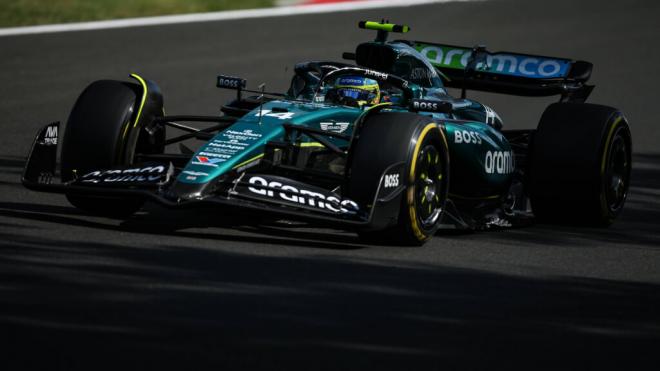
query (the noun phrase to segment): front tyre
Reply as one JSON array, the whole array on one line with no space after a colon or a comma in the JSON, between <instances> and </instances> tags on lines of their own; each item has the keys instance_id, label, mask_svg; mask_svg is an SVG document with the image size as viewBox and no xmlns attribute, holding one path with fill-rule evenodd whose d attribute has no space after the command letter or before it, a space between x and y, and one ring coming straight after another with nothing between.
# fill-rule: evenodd
<instances>
[{"instance_id":1,"label":"front tyre","mask_svg":"<svg viewBox=\"0 0 660 371\"><path fill-rule=\"evenodd\" d=\"M447 197L449 181L449 166L448 147L442 127L425 116L408 113L380 112L369 115L363 123L354 147L350 168L349 196L361 205L369 205L372 209L372 223L369 228L359 231L361 238L369 243L408 245L420 245L427 241L438 229ZM393 166L398 166L402 190L398 197L386 203L381 203L375 198L380 186L387 187L384 178Z\"/></svg>"},{"instance_id":2,"label":"front tyre","mask_svg":"<svg viewBox=\"0 0 660 371\"><path fill-rule=\"evenodd\" d=\"M441 215L445 205L448 189L448 149L443 133L436 124L429 124L424 128L419 136L414 150L411 156L411 161L408 172L409 176L409 185L402 206L399 224L396 229L402 234L403 240L415 244L421 244L434 235L438 228Z\"/></svg>"},{"instance_id":3,"label":"front tyre","mask_svg":"<svg viewBox=\"0 0 660 371\"><path fill-rule=\"evenodd\" d=\"M131 164L137 147L153 141L144 138L148 133L136 124L140 110L142 91L139 85L118 81L102 80L91 83L83 92L75 103L66 125L62 148L62 179L66 182L93 170L102 169ZM140 209L145 200L137 197L101 197L67 193L66 197L72 205L89 213L115 217L127 216Z\"/></svg>"}]
</instances>

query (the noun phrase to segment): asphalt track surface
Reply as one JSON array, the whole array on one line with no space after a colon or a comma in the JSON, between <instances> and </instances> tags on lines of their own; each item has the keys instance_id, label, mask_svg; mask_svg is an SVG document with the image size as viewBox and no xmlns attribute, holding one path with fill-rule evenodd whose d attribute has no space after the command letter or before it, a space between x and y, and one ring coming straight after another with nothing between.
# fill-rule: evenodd
<instances>
[{"instance_id":1,"label":"asphalt track surface","mask_svg":"<svg viewBox=\"0 0 660 371\"><path fill-rule=\"evenodd\" d=\"M657 93L659 84L660 3L655 1L496 1L446 4L386 10L0 38L0 342L0 370L189 369L242 370L495 370L633 370L658 368L660 341L660 164ZM598 85L590 101L620 107L629 117L635 142L633 187L623 216L608 230L541 225L509 231L439 236L420 249L363 245L350 233L282 224L254 226L218 211L168 213L152 205L128 222L85 215L70 207L62 196L29 192L18 184L24 159L37 128L53 120L65 120L76 97L89 82L102 78L123 78L133 70L161 84L168 114L213 114L230 94L213 88L216 73L243 75L254 85L265 81L270 90L285 89L295 61L338 57L372 35L355 27L356 21L385 17L414 26L410 38L470 45L482 42L494 50L512 50L585 59L595 63L593 81ZM508 128L533 128L547 101L474 94L500 111Z\"/></svg>"}]
</instances>

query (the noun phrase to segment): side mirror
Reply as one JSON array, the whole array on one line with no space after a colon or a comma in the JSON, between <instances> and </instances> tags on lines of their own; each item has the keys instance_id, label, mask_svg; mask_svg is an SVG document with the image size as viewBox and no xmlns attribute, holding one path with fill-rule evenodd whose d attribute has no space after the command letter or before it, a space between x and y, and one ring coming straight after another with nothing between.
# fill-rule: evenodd
<instances>
[{"instance_id":1,"label":"side mirror","mask_svg":"<svg viewBox=\"0 0 660 371\"><path fill-rule=\"evenodd\" d=\"M480 45L473 47L465 69L464 69L462 90L461 94L461 98L464 99L466 98L466 80L470 79L474 73L478 70L484 70L488 69L488 57L489 53L484 45Z\"/></svg>"},{"instance_id":2,"label":"side mirror","mask_svg":"<svg viewBox=\"0 0 660 371\"><path fill-rule=\"evenodd\" d=\"M470 74L478 70L488 69L488 64L487 58L489 54L484 45L478 45L480 46L475 46L472 50L465 69L466 73Z\"/></svg>"}]
</instances>

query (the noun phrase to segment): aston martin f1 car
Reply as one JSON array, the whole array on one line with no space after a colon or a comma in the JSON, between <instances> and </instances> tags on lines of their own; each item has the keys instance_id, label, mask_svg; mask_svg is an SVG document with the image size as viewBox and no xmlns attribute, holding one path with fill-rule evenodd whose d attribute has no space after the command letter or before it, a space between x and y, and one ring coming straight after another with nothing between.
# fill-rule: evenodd
<instances>
[{"instance_id":1,"label":"aston martin f1 car","mask_svg":"<svg viewBox=\"0 0 660 371\"><path fill-rule=\"evenodd\" d=\"M173 208L213 205L221 213L246 213L353 230L366 239L420 245L433 236L439 228L475 230L523 225L534 221L607 226L621 213L629 187L631 164L631 135L625 115L613 107L584 103L594 86L587 84L593 65L584 61L507 52L489 52L484 46L466 47L408 40L388 41L389 34L409 32L409 27L383 22L360 22L359 27L377 31L376 40L359 44L354 52L343 53L344 62L312 61L296 64L290 87L286 93L266 92L263 86L250 90L243 78L223 75L217 77L217 87L236 91L236 99L222 106L219 116L164 116L162 93L156 84L133 73L136 83L110 80L95 81L82 92L71 112L61 139L59 122L46 125L36 136L24 172L22 183L31 190L64 193L73 206L92 213L119 216L132 215L148 200ZM559 96L559 102L546 107L535 130L505 130L498 114L488 106L465 97L467 89L522 96ZM460 89L461 98L450 97L447 88ZM187 143L194 139L203 142L196 149ZM61 143L59 172L56 158Z\"/></svg>"}]
</instances>

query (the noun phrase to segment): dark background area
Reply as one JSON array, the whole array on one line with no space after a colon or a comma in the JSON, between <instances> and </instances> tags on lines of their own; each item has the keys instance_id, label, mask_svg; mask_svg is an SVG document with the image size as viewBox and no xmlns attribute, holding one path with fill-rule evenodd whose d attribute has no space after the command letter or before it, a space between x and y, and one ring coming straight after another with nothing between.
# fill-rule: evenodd
<instances>
[{"instance_id":1,"label":"dark background area","mask_svg":"<svg viewBox=\"0 0 660 371\"><path fill-rule=\"evenodd\" d=\"M660 3L652 1L500 1L494 0L355 12L0 38L0 343L0 369L166 369L445 370L504 369L547 370L658 369L660 338L660 154L656 104ZM103 78L124 79L131 71L158 82L164 92L167 114L214 114L231 94L214 88L216 73L244 76L253 87L264 81L270 90L283 90L288 84L294 62L309 59L337 59L373 34L356 28L357 20L386 18L413 26L406 38L468 45L485 44L492 50L509 50L593 61L595 90L589 101L620 107L629 119L634 139L633 183L628 203L620 219L609 230L541 225L508 231L438 236L420 249L363 245L351 233L279 223L255 226L216 210L170 213L151 205L128 221L86 216L69 206L62 196L29 192L19 185L23 162L37 129L48 122L65 119L78 94L91 81ZM529 99L473 93L500 113L507 128L533 128L549 99Z\"/></svg>"}]
</instances>

